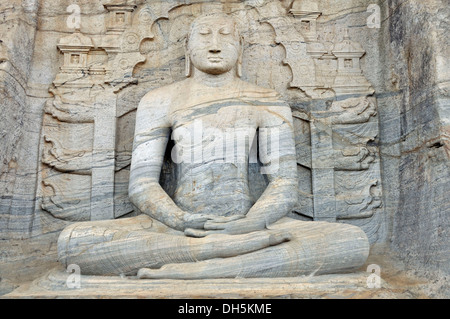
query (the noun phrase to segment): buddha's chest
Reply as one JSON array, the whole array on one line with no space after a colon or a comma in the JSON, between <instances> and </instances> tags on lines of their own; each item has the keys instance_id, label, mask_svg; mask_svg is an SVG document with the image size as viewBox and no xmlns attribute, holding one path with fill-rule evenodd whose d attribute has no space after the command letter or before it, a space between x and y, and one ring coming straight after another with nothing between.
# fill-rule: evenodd
<instances>
[{"instance_id":1,"label":"buddha's chest","mask_svg":"<svg viewBox=\"0 0 450 319\"><path fill-rule=\"evenodd\" d=\"M185 163L224 162L245 161L249 155L250 147L253 143L255 139L259 116L256 107L251 105L245 104L239 101L223 101L177 109L171 114L172 126L173 131L172 138L175 143L178 157Z\"/></svg>"},{"instance_id":2,"label":"buddha's chest","mask_svg":"<svg viewBox=\"0 0 450 319\"><path fill-rule=\"evenodd\" d=\"M170 118L173 130L181 128L190 130L194 130L198 128L200 124L206 129L229 130L236 129L257 128L259 116L257 107L239 100L224 100L185 106L173 107L170 113Z\"/></svg>"},{"instance_id":3,"label":"buddha's chest","mask_svg":"<svg viewBox=\"0 0 450 319\"><path fill-rule=\"evenodd\" d=\"M173 135L175 142L183 140L185 144L191 141L195 144L201 141L228 140L243 136L253 137L258 127L259 115L256 107L239 101L218 101L218 102L202 104L184 108L178 108L171 112L170 118L172 123Z\"/></svg>"}]
</instances>

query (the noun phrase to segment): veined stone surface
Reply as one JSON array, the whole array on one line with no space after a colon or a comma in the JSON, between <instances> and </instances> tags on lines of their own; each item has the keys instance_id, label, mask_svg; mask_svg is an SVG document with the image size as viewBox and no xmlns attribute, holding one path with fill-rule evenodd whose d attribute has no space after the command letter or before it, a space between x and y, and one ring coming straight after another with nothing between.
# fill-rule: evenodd
<instances>
[{"instance_id":1,"label":"veined stone surface","mask_svg":"<svg viewBox=\"0 0 450 319\"><path fill-rule=\"evenodd\" d=\"M104 299L131 298L168 299L167 298L185 299L200 298L198 299L223 298L231 299L244 298L258 299L263 298L306 298L310 299L325 298L334 298L338 296L346 298L368 298L372 297L379 298L408 298L408 292L395 292L389 284L382 282L378 291L367 288L368 273L362 273L339 275L327 275L315 277L282 278L272 279L268 278L248 279L223 279L187 281L167 280L160 280L144 281L134 278L84 276L77 287L71 285L71 275L62 269L57 268L32 283L4 296L4 298L71 298L75 297L84 298L100 298ZM99 292L98 286L106 287L103 292Z\"/></svg>"},{"instance_id":2,"label":"veined stone surface","mask_svg":"<svg viewBox=\"0 0 450 319\"><path fill-rule=\"evenodd\" d=\"M186 73L187 79L149 92L143 97L138 106L130 171L129 194L130 200L142 215L115 221L85 222L77 223L64 229L58 240L58 255L64 266L77 265L86 275L137 275L141 279L193 279L283 277L347 272L362 266L369 255L369 241L363 230L355 226L315 221L298 221L287 216L296 207L298 182L297 159L292 111L277 92L242 81L243 40L236 20L220 12L200 15L193 21L186 39ZM175 191L171 197L159 183L165 155L169 152L176 168ZM260 173L269 183L260 197L252 197L250 190L249 163L261 164ZM366 101L350 101L363 107L356 107L358 117L368 109L373 112ZM167 148L170 137L174 140L174 149ZM339 118L336 123L348 122Z\"/></svg>"},{"instance_id":3,"label":"veined stone surface","mask_svg":"<svg viewBox=\"0 0 450 319\"><path fill-rule=\"evenodd\" d=\"M330 0L314 1L272 0L250 1L92 1L75 5L67 1L16 1L0 4L0 151L0 277L18 283L34 279L56 263L56 240L62 229L80 221L110 220L138 215L139 211L129 200L130 167L138 103L146 93L186 78L185 37L193 20L202 13L216 11L226 12L237 20L244 39L240 72L244 81L275 92L292 110L298 181L296 192L297 203L287 216L301 222L325 221L360 227L368 237L372 247L382 245L387 253L398 256L406 272L410 270L444 284L434 293L447 294L445 280L449 267L449 178L448 47L449 10L445 1L372 1L354 0L345 2ZM159 182L169 196L176 199L180 191L176 183L180 173L166 153ZM248 166L249 190L246 198L259 199L269 182L260 172L260 162Z\"/></svg>"}]
</instances>

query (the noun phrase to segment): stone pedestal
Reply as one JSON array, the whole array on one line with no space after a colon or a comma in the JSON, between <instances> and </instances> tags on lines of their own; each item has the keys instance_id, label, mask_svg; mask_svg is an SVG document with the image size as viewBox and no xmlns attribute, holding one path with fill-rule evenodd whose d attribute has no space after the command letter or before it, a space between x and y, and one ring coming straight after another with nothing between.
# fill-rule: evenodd
<instances>
[{"instance_id":1,"label":"stone pedestal","mask_svg":"<svg viewBox=\"0 0 450 319\"><path fill-rule=\"evenodd\" d=\"M69 289L67 282L71 286L73 275L58 267L30 284L23 285L3 298L60 298L67 299L71 298L106 299L146 299L243 299L306 298L353 298L357 299L374 298L401 298L402 294L394 291L387 282L381 281L379 288L368 288L369 273L363 272L335 275L326 275L313 277L279 278L274 279L266 278L246 279L242 278L230 279L198 280L139 280L132 277L119 277L81 276L78 288Z\"/></svg>"}]
</instances>

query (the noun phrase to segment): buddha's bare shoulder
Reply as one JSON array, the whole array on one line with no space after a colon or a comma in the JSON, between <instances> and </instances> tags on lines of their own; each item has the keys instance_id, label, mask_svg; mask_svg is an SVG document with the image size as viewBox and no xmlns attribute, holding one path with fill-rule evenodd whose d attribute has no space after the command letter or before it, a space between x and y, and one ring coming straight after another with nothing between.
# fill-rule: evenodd
<instances>
[{"instance_id":1,"label":"buddha's bare shoulder","mask_svg":"<svg viewBox=\"0 0 450 319\"><path fill-rule=\"evenodd\" d=\"M141 100L139 107L143 108L144 107L156 107L167 106L171 104L171 101L182 93L186 86L186 79L181 81L177 82L160 87L147 92Z\"/></svg>"},{"instance_id":2,"label":"buddha's bare shoulder","mask_svg":"<svg viewBox=\"0 0 450 319\"><path fill-rule=\"evenodd\" d=\"M273 89L260 86L253 84L252 83L240 80L241 91L246 97L253 98L281 100L281 96L280 95L277 91Z\"/></svg>"}]
</instances>

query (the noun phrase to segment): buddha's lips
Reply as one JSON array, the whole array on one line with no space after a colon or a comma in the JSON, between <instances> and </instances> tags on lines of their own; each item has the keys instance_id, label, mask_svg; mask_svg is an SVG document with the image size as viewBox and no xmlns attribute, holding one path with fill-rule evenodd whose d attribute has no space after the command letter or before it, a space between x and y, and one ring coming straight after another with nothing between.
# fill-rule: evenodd
<instances>
[{"instance_id":1,"label":"buddha's lips","mask_svg":"<svg viewBox=\"0 0 450 319\"><path fill-rule=\"evenodd\" d=\"M208 60L211 62L220 62L224 59L221 57L208 57Z\"/></svg>"}]
</instances>

